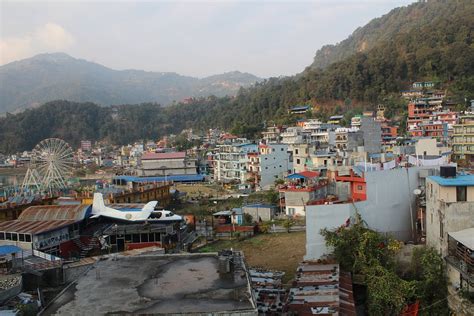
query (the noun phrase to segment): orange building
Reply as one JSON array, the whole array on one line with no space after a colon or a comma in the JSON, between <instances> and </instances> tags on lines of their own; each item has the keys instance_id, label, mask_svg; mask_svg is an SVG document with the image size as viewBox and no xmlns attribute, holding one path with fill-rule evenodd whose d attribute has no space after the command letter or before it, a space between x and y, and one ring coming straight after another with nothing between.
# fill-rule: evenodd
<instances>
[{"instance_id":1,"label":"orange building","mask_svg":"<svg viewBox=\"0 0 474 316\"><path fill-rule=\"evenodd\" d=\"M366 182L364 177L357 174L351 169L349 175L339 175L337 170L336 172L335 179L337 181L346 182L350 182L350 200L354 202L360 201L364 201L367 199L366 190Z\"/></svg>"}]
</instances>

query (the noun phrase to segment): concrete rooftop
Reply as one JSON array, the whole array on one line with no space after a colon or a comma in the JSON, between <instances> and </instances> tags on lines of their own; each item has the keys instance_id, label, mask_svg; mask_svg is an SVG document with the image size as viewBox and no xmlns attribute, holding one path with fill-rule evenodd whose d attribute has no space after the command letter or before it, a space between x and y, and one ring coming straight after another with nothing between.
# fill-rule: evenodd
<instances>
[{"instance_id":1,"label":"concrete rooftop","mask_svg":"<svg viewBox=\"0 0 474 316\"><path fill-rule=\"evenodd\" d=\"M218 272L218 259L216 255L208 254L187 256L179 255L152 255L128 257L120 257L115 261L110 258L99 261L84 275L57 297L43 315L94 315L110 313L115 314L121 313L158 314L183 313L207 313L221 311L253 311L249 292L246 273L241 271L221 276Z\"/></svg>"}]
</instances>

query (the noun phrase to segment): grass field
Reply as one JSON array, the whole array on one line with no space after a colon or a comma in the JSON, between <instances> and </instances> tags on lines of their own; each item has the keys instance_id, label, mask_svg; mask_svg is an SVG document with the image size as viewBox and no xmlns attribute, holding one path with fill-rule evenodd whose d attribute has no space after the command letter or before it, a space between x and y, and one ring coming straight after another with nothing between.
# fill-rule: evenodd
<instances>
[{"instance_id":1,"label":"grass field","mask_svg":"<svg viewBox=\"0 0 474 316\"><path fill-rule=\"evenodd\" d=\"M244 252L247 264L251 267L259 267L272 270L284 271L285 275L283 282L287 283L293 278L298 264L302 261L305 254L305 232L291 232L293 233L264 234L241 241L235 240L222 240L200 249L200 252L215 252L224 249L229 249L240 250Z\"/></svg>"}]
</instances>

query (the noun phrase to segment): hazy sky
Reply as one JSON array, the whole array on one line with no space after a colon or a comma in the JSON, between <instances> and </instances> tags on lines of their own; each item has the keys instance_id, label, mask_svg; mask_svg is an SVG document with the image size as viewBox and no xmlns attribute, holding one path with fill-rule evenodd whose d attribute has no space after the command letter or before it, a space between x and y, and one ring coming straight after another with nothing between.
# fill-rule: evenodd
<instances>
[{"instance_id":1,"label":"hazy sky","mask_svg":"<svg viewBox=\"0 0 474 316\"><path fill-rule=\"evenodd\" d=\"M201 77L233 70L249 72L262 77L290 75L300 72L311 63L316 51L323 45L337 43L345 38L357 28L397 7L410 4L414 0L318 0L302 2L292 1L166 1L141 2L121 1L87 1L69 0L45 2L41 1L0 1L0 65L45 52L65 52L75 57L93 61L115 69L137 69L172 72Z\"/></svg>"}]
</instances>

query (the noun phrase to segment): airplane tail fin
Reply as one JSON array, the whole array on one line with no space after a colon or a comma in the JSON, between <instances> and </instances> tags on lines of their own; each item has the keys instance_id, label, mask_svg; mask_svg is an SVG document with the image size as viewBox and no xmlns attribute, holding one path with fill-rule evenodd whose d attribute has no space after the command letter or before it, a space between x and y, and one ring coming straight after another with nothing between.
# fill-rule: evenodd
<instances>
[{"instance_id":1,"label":"airplane tail fin","mask_svg":"<svg viewBox=\"0 0 474 316\"><path fill-rule=\"evenodd\" d=\"M158 203L157 201L150 201L152 202L148 202L142 209L144 211L148 211L152 212L155 208Z\"/></svg>"},{"instance_id":2,"label":"airplane tail fin","mask_svg":"<svg viewBox=\"0 0 474 316\"><path fill-rule=\"evenodd\" d=\"M100 215L105 209L105 205L103 197L104 196L100 193L94 193L93 203L92 207L92 211L91 213L96 217Z\"/></svg>"},{"instance_id":3,"label":"airplane tail fin","mask_svg":"<svg viewBox=\"0 0 474 316\"><path fill-rule=\"evenodd\" d=\"M158 203L157 201L150 201L152 202L148 202L142 209L141 219L146 220L150 217L151 213L154 211L155 207Z\"/></svg>"}]
</instances>

